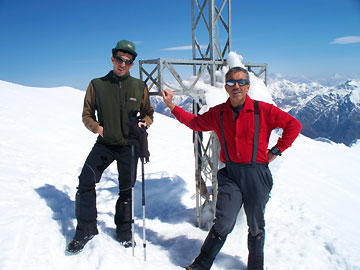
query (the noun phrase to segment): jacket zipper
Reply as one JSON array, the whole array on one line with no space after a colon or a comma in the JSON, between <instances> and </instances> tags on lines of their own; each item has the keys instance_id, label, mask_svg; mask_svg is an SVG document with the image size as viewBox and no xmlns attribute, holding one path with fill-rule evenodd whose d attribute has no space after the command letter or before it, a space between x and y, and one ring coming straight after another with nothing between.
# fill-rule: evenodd
<instances>
[{"instance_id":1,"label":"jacket zipper","mask_svg":"<svg viewBox=\"0 0 360 270\"><path fill-rule=\"evenodd\" d=\"M123 109L121 105L122 103L122 85L120 80L119 83L119 92L120 104L119 103L120 110L120 124L122 135L125 139L125 136L123 128Z\"/></svg>"}]
</instances>

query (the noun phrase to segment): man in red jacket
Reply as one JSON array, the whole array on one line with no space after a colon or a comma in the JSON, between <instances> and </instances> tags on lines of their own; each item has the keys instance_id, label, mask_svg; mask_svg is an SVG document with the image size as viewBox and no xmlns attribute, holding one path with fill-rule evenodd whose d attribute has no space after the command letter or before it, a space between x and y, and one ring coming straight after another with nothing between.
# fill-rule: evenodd
<instances>
[{"instance_id":1,"label":"man in red jacket","mask_svg":"<svg viewBox=\"0 0 360 270\"><path fill-rule=\"evenodd\" d=\"M210 269L216 256L222 247L228 234L233 230L238 214L243 204L246 213L248 228L248 248L249 252L247 269L263 269L264 254L265 224L264 216L265 206L268 201L273 182L268 163L272 161L289 147L300 133L301 125L295 118L271 104L251 99L247 94L250 87L249 75L246 69L239 67L229 69L225 77L225 88L229 96L228 100L224 103L211 108L206 113L197 116L183 110L172 102L173 94L170 88L162 91L163 100L173 113L177 120L196 131L214 131L217 135L221 144L220 160L227 165L217 173L218 187L218 197L216 207L216 219L205 240L198 256L191 265L187 266L187 270L206 270ZM272 149L268 149L269 138L272 130L282 128L284 132Z\"/></svg>"}]
</instances>

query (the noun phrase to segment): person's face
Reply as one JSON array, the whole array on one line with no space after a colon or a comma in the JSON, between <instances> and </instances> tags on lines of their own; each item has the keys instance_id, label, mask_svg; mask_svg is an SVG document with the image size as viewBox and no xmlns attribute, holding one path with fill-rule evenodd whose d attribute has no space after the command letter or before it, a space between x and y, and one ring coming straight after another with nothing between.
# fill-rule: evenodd
<instances>
[{"instance_id":1,"label":"person's face","mask_svg":"<svg viewBox=\"0 0 360 270\"><path fill-rule=\"evenodd\" d=\"M232 106L236 107L245 103L247 93L248 93L250 86L249 84L248 84L241 86L237 83L236 82L234 86L227 86L225 83L225 88L228 94L229 94L230 100ZM245 73L243 72L235 72L237 73L232 73L227 80L233 80L248 79Z\"/></svg>"},{"instance_id":2,"label":"person's face","mask_svg":"<svg viewBox=\"0 0 360 270\"><path fill-rule=\"evenodd\" d=\"M111 57L111 60L113 64L113 69L114 73L118 76L122 76L125 75L134 64L134 62L128 65L124 61L127 61L127 60L132 61L133 59L133 55L131 55L131 54L119 51L118 50L115 57ZM119 60L119 59L120 57L123 61L121 64Z\"/></svg>"}]
</instances>

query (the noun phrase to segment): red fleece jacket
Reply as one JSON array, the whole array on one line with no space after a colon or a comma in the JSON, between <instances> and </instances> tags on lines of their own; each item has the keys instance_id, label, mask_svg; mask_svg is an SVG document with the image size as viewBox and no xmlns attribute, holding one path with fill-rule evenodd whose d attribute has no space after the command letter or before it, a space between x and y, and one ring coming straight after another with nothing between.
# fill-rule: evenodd
<instances>
[{"instance_id":1,"label":"red fleece jacket","mask_svg":"<svg viewBox=\"0 0 360 270\"><path fill-rule=\"evenodd\" d=\"M221 138L220 125L220 111L223 110L223 123L224 135L229 155L231 161L237 163L250 163L252 155L254 132L254 100L247 96L245 103L235 123L234 114L229 99L224 103L211 108L203 114L197 116L187 112L176 105L172 112L179 121L195 131L215 131L219 139L221 146L221 151L220 158L223 163L226 159ZM269 163L266 152L268 147L269 139L272 130L279 128L283 129L282 137L279 138L275 146L279 148L282 153L294 142L301 130L301 124L294 117L271 104L259 101L258 103L259 109L259 141L257 157L256 161L262 163Z\"/></svg>"}]
</instances>

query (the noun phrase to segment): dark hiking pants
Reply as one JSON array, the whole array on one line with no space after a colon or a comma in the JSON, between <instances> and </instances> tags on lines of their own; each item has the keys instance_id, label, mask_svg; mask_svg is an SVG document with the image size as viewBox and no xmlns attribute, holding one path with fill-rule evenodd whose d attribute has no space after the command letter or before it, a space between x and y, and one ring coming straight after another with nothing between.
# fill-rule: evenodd
<instances>
[{"instance_id":1,"label":"dark hiking pants","mask_svg":"<svg viewBox=\"0 0 360 270\"><path fill-rule=\"evenodd\" d=\"M267 164L258 163L252 164L238 164L227 162L226 167L218 171L217 177L218 181L218 196L216 206L216 218L213 226L201 249L200 255L195 259L194 264L209 270L213 261L223 245L227 236L234 228L239 211L243 205L246 214L249 234L248 239L249 258L248 259L248 269L263 269L263 254L265 231L264 213L266 204L269 200L269 196L273 183L271 174Z\"/></svg>"},{"instance_id":2,"label":"dark hiking pants","mask_svg":"<svg viewBox=\"0 0 360 270\"><path fill-rule=\"evenodd\" d=\"M131 187L135 185L137 158L133 158L133 172L134 178L131 180L131 165L132 161L131 146L112 146L96 143L89 154L82 169L79 179L79 183L78 190L76 194L76 216L78 223L75 238L80 238L90 233L97 234L97 228L96 224L97 214L95 185L99 182L103 172L115 159L117 163L119 187L120 192L115 211L115 223L117 227L117 233L123 238L127 240L131 240L131 205L132 201L131 194Z\"/></svg>"}]
</instances>

